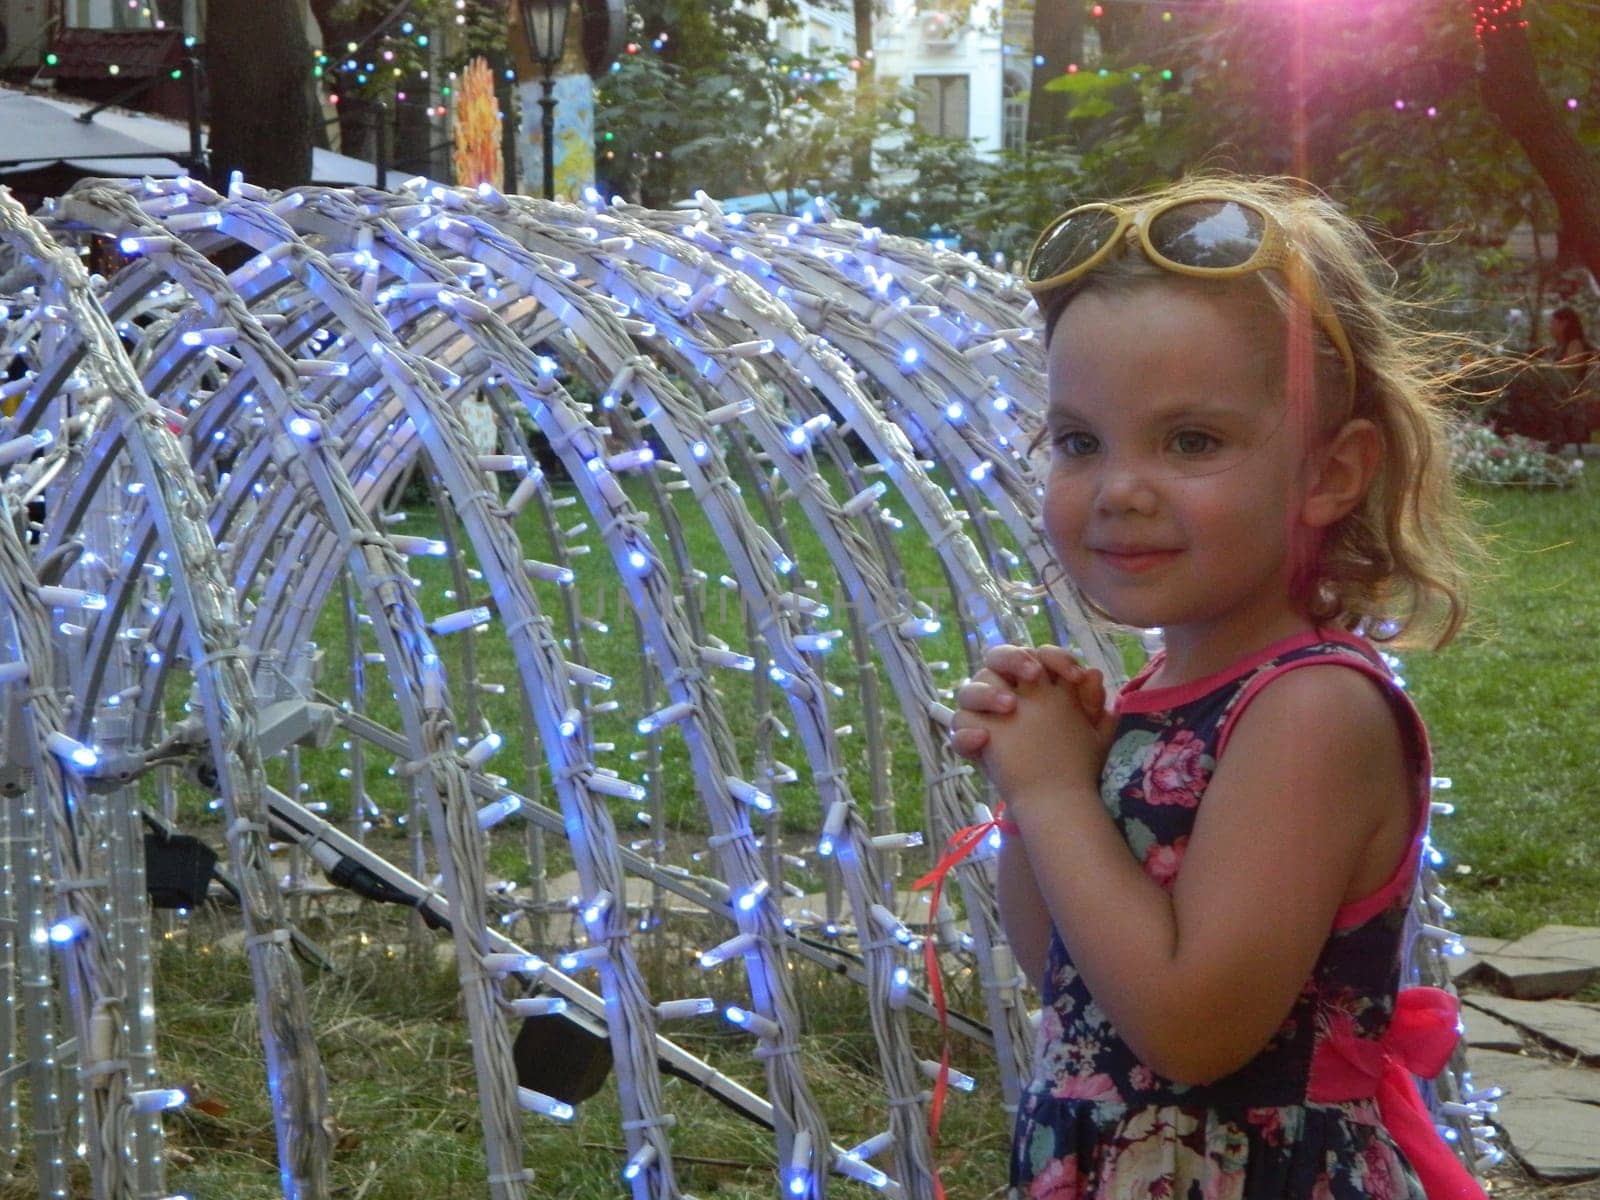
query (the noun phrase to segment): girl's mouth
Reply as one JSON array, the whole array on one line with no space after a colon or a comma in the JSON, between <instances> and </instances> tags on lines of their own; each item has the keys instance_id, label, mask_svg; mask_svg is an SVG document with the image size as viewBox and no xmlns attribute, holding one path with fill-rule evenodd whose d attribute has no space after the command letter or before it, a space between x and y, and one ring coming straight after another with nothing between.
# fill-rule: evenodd
<instances>
[{"instance_id":1,"label":"girl's mouth","mask_svg":"<svg viewBox=\"0 0 1600 1200\"><path fill-rule=\"evenodd\" d=\"M1122 547L1093 549L1093 553L1100 561L1118 571L1133 574L1145 573L1168 563L1182 551L1174 549Z\"/></svg>"}]
</instances>

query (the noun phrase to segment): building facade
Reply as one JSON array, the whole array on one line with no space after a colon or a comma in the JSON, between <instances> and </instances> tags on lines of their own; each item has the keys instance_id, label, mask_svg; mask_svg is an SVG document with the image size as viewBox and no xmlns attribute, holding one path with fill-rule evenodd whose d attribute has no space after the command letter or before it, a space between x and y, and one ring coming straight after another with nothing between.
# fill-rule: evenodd
<instances>
[{"instance_id":1,"label":"building facade","mask_svg":"<svg viewBox=\"0 0 1600 1200\"><path fill-rule=\"evenodd\" d=\"M968 140L980 154L991 155L1003 147L1019 148L1025 133L1029 59L1024 51L1007 43L1017 30L1006 22L1003 0L877 0L872 44L878 77L914 89L919 94L915 123L929 134ZM775 24L774 36L784 51L815 56L856 52L853 17L848 5L838 8L803 2L797 19Z\"/></svg>"}]
</instances>

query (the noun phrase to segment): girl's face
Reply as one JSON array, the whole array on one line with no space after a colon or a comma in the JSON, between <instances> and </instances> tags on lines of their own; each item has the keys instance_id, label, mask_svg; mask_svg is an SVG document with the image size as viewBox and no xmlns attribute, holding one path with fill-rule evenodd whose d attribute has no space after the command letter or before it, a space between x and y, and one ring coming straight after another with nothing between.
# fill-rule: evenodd
<instances>
[{"instance_id":1,"label":"girl's face","mask_svg":"<svg viewBox=\"0 0 1600 1200\"><path fill-rule=\"evenodd\" d=\"M1062 566L1090 599L1121 624L1163 628L1171 657L1217 670L1241 654L1310 626L1291 598L1296 556L1310 550L1315 534L1300 521L1311 421L1296 418L1284 394L1313 395L1309 379L1296 387L1285 380L1285 354L1282 321L1262 302L1240 295L1157 280L1120 292L1089 291L1069 304L1056 323L1049 352L1049 406L1046 431L1051 456L1044 510L1045 530Z\"/></svg>"}]
</instances>

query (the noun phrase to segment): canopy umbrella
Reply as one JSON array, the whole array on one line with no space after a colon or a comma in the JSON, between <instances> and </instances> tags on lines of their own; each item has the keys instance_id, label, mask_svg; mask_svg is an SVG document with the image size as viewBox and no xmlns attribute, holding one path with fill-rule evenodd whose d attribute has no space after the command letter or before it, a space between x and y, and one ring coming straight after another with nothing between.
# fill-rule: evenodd
<instances>
[{"instance_id":1,"label":"canopy umbrella","mask_svg":"<svg viewBox=\"0 0 1600 1200\"><path fill-rule=\"evenodd\" d=\"M91 107L32 92L0 88L0 174L20 169L34 170L57 163L89 166L96 162L125 168L132 163L161 162L170 169L153 173L177 174L176 163L188 157L189 141L185 127L155 119L105 111L95 113L90 120L80 119ZM127 174L126 170L108 173Z\"/></svg>"},{"instance_id":2,"label":"canopy umbrella","mask_svg":"<svg viewBox=\"0 0 1600 1200\"><path fill-rule=\"evenodd\" d=\"M163 118L108 109L97 112L87 122L80 118L92 109L89 103L0 87L0 182L13 183L25 176L59 178L86 177L127 178L176 176L188 172L190 140L186 125ZM310 183L375 186L378 171L371 162L314 147ZM390 183L399 182L403 174L390 170Z\"/></svg>"}]
</instances>

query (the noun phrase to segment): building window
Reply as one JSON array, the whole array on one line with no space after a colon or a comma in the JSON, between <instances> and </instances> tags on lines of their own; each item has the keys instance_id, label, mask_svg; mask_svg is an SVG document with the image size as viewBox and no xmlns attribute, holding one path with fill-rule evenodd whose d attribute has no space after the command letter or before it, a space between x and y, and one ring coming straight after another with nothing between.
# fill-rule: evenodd
<instances>
[{"instance_id":1,"label":"building window","mask_svg":"<svg viewBox=\"0 0 1600 1200\"><path fill-rule=\"evenodd\" d=\"M917 75L914 80L919 96L916 120L919 129L934 136L965 139L969 137L970 80L967 75Z\"/></svg>"},{"instance_id":2,"label":"building window","mask_svg":"<svg viewBox=\"0 0 1600 1200\"><path fill-rule=\"evenodd\" d=\"M1008 71L1003 78L1002 147L1008 151L1020 151L1025 147L1027 136L1029 82Z\"/></svg>"}]
</instances>

